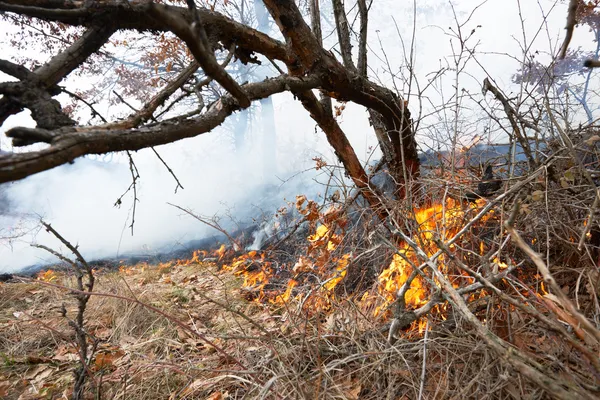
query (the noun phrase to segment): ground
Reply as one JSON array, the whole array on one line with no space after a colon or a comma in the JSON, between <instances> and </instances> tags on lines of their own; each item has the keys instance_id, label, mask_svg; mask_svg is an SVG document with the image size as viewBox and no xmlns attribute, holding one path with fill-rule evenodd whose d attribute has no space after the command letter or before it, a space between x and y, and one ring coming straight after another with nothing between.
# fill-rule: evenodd
<instances>
[{"instance_id":1,"label":"ground","mask_svg":"<svg viewBox=\"0 0 600 400\"><path fill-rule=\"evenodd\" d=\"M86 312L86 330L98 343L88 370L93 379L87 387L88 398L117 399L200 399L277 398L368 399L515 398L531 390L523 380L501 364L474 335L453 326L453 332L424 334L416 329L409 331L392 347L386 343L387 330L384 321L366 314L350 298L337 302L327 311L311 313L292 300L283 304L265 299L260 302L242 286L244 280L214 263L188 262L123 267L118 271L96 270L97 283ZM60 311L64 303L69 319L76 315L76 300L63 287L75 287L73 274L50 271L42 273L35 279L0 284L0 397L4 399L70 399L74 371L79 362L73 331ZM522 343L522 347L541 345L551 352L552 343L543 331L538 344Z\"/></svg>"}]
</instances>

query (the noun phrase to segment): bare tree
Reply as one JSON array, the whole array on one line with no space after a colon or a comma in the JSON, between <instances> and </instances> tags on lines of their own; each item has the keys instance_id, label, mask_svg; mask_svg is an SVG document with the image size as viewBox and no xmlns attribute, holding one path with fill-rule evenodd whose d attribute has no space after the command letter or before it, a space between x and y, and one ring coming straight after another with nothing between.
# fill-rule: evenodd
<instances>
[{"instance_id":1,"label":"bare tree","mask_svg":"<svg viewBox=\"0 0 600 400\"><path fill-rule=\"evenodd\" d=\"M366 29L368 10L361 2L360 16L362 20L359 48L358 69L354 63L348 26L342 2L333 2L342 61L325 49L306 22L296 3L291 0L279 1L265 0L264 4L285 38L285 43L206 8L199 8L190 0L187 8L150 2L65 2L57 0L7 0L0 3L0 11L50 22L86 28L85 32L67 48L33 71L6 60L0 60L0 70L19 80L0 84L0 122L27 107L38 124L36 128L17 127L5 132L16 147L45 142L50 145L43 149L6 155L0 157L0 182L17 180L71 161L84 155L137 150L168 143L209 132L222 123L235 112L249 107L252 101L260 101L280 92L291 91L323 131L349 176L381 217L387 215L348 139L325 103L319 101L311 90L318 89L335 99L359 104L370 110L371 122L400 193L418 175L419 164L410 113L400 95L369 80L366 74ZM72 73L102 47L117 30L131 30L173 33L184 42L194 59L189 67L137 112L125 120L90 126L77 126L52 97L60 92L59 83ZM198 67L225 90L224 94L201 113L192 117L181 116L145 123L176 89L186 83ZM245 62L252 62L256 54L260 54L277 66L279 76L254 83L238 83L215 59L215 50L232 48L235 56Z\"/></svg>"}]
</instances>

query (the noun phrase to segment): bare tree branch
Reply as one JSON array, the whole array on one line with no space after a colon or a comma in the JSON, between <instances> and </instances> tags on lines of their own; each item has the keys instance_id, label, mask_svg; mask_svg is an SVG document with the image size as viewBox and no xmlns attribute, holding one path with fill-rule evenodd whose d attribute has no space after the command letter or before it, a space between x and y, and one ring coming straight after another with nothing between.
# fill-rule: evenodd
<instances>
[{"instance_id":1,"label":"bare tree branch","mask_svg":"<svg viewBox=\"0 0 600 400\"><path fill-rule=\"evenodd\" d=\"M560 53L559 58L564 59L566 55L570 42L571 42L575 26L577 24L576 17L578 7L579 3L579 0L570 0L568 10L566 30L567 31L565 37Z\"/></svg>"},{"instance_id":2,"label":"bare tree branch","mask_svg":"<svg viewBox=\"0 0 600 400\"><path fill-rule=\"evenodd\" d=\"M359 44L358 63L358 74L363 77L367 77L367 42L368 20L368 8L365 0L358 0L357 4L358 4L360 19Z\"/></svg>"},{"instance_id":3,"label":"bare tree branch","mask_svg":"<svg viewBox=\"0 0 600 400\"><path fill-rule=\"evenodd\" d=\"M99 50L115 31L111 26L89 28L83 35L64 51L60 53L34 72L30 72L23 67L17 72L14 67L9 67L8 62L3 62L4 70L9 69L20 76L22 88L20 95L6 96L0 99L0 125L10 116L21 111L24 107L32 107L32 116L41 128L52 129L56 127L73 124L72 120L64 118L64 114L56 109L61 110L58 102L50 100L50 96L58 94L61 89L55 88L58 83L86 60L92 54ZM0 2L0 10L4 4ZM39 112L33 113L34 108ZM53 121L54 116L57 120Z\"/></svg>"},{"instance_id":4,"label":"bare tree branch","mask_svg":"<svg viewBox=\"0 0 600 400\"><path fill-rule=\"evenodd\" d=\"M66 128L55 131L26 128L13 128L5 134L16 139L50 143L51 146L43 150L20 154L13 153L0 156L0 183L19 179L66 163L86 154L101 154L115 151L136 150L173 142L184 138L196 136L208 132L223 122L227 117L240 108L231 95L226 95L211 105L204 114L195 118L181 121L177 118L139 129L110 129L103 126ZM256 100L288 90L305 91L319 86L321 80L315 76L301 78L281 76L258 83L251 83L243 86L250 99Z\"/></svg>"},{"instance_id":5,"label":"bare tree branch","mask_svg":"<svg viewBox=\"0 0 600 400\"><path fill-rule=\"evenodd\" d=\"M344 66L353 72L357 71L352 58L352 47L350 38L349 25L346 16L346 12L342 0L332 0L334 14L338 35L340 50Z\"/></svg>"}]
</instances>

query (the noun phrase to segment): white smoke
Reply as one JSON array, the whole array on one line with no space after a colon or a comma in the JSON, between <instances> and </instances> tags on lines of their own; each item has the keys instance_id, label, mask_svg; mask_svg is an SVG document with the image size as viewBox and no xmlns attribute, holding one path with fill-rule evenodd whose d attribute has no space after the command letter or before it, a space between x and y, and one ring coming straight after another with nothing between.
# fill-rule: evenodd
<instances>
[{"instance_id":1,"label":"white smoke","mask_svg":"<svg viewBox=\"0 0 600 400\"><path fill-rule=\"evenodd\" d=\"M290 176L313 166L312 156L321 156L334 163L335 157L324 136L303 108L290 94L274 95L275 143L264 142L261 126L251 125L248 132L250 145L241 154L234 152L231 122L213 132L165 146L156 149L177 175L185 189L174 194L176 182L150 149L134 152L133 156L141 176L133 237L130 232L132 197L128 193L119 209L113 206L114 202L130 185L131 179L127 157L118 154L113 162L105 163L84 158L4 187L11 206L8 216L0 216L0 236L11 239L0 240L0 272L15 271L28 265L52 261L52 257L40 250L31 248L29 243L40 243L61 251L62 246L47 233L35 228L39 216L50 223L66 238L76 243L87 258L112 257L131 252L159 252L214 233L204 225L165 203L176 204L205 216L230 213L239 219L252 217L253 210L274 211L284 198L292 201L297 194L323 193L323 186L313 182L311 174L288 180ZM476 6L480 6L464 30L477 29L478 55L486 70L475 64L466 69L459 86L472 93L480 93L481 82L488 73L507 89L518 63L506 54L520 54L519 44L515 39L520 37L519 11L500 2L483 3L467 0L453 6L462 22ZM453 95L455 81L449 78L442 84L428 82L436 72L449 67L452 53L446 27L455 26L451 5L432 1L420 1L417 6L415 72L422 88L427 86L429 91L416 97L416 86L412 86L409 107L415 117L422 104L425 116L445 108L438 107ZM373 3L370 20L369 74L382 84L406 93L408 72L405 67L412 35L412 3L382 0ZM562 38L566 4L555 7L554 1L522 3L521 13L527 21L527 35L547 46L548 38ZM377 143L364 108L348 104L339 121L363 163L371 158ZM27 113L9 118L0 129L0 135L12 126L34 126ZM262 168L265 155L273 145L276 153L275 167L271 175ZM337 36L329 34L333 24L324 16L324 35L328 48L333 46ZM273 198L265 198L264 185L283 185ZM5 138L0 138L0 149L14 152ZM543 21L548 23L548 34L536 35ZM473 124L464 129L467 134L478 133L480 127ZM68 85L88 86L94 83L79 80ZM589 37L583 33L576 38L585 46ZM540 7L554 11L548 15L540 14ZM396 16L399 33L390 15ZM256 238L256 246L265 238ZM429 139L420 137L422 144Z\"/></svg>"},{"instance_id":2,"label":"white smoke","mask_svg":"<svg viewBox=\"0 0 600 400\"><path fill-rule=\"evenodd\" d=\"M0 216L0 235L16 234L15 226L21 226L20 232L27 232L22 237L0 243L0 272L16 271L26 266L51 262L54 258L42 250L30 247L31 243L43 244L58 250L64 250L58 241L42 230L31 228L39 218L43 218L74 244L78 244L83 255L90 259L134 253L157 253L183 246L186 242L217 233L168 203L177 204L202 216L229 215L239 221L246 222L260 213L274 213L279 206L303 193L316 195L321 189L313 180L314 156L322 156L334 163L335 158L321 131L315 133L314 123L298 102L288 95L275 96L274 114L277 131L277 175L265 176L259 138L249 137L249 149L241 154L235 153L231 144L231 134L225 127L194 138L155 148L175 173L185 189L174 193L176 182L150 149L132 153L140 175L133 237L130 228L133 201L131 191L125 196L120 207L114 207L115 202L129 186L132 180L127 157L118 154L110 163L87 157L8 185L6 193L10 206L9 216ZM357 107L345 123L357 127L362 122L364 129L348 131L359 155L368 153L365 145L373 146L365 111ZM279 188L266 193L264 188ZM296 175L303 170L310 171Z\"/></svg>"}]
</instances>

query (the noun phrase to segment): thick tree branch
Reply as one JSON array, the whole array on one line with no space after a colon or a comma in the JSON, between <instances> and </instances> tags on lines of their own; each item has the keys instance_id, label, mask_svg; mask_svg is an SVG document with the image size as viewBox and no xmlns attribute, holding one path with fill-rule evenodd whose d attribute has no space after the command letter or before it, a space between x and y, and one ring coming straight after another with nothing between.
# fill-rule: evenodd
<instances>
[{"instance_id":1,"label":"thick tree branch","mask_svg":"<svg viewBox=\"0 0 600 400\"><path fill-rule=\"evenodd\" d=\"M20 80L25 80L29 79L32 80L37 79L35 74L34 74L28 69L22 66L0 58L0 71L3 72Z\"/></svg>"},{"instance_id":2,"label":"thick tree branch","mask_svg":"<svg viewBox=\"0 0 600 400\"><path fill-rule=\"evenodd\" d=\"M71 125L75 125L75 121L63 113L59 102L53 99L50 93L42 88L33 84L28 85L26 82L6 82L0 84L0 92L3 96L0 102L4 105L3 110L13 113L22 111L25 107L31 111L32 118L36 121L39 128L46 129L55 129L64 126Z\"/></svg>"},{"instance_id":3,"label":"thick tree branch","mask_svg":"<svg viewBox=\"0 0 600 400\"><path fill-rule=\"evenodd\" d=\"M577 22L576 18L579 1L577 0L570 0L568 9L567 22L565 29L567 30L565 37L559 56L560 59L564 59L566 55L570 42L571 42L575 26Z\"/></svg>"},{"instance_id":4,"label":"thick tree branch","mask_svg":"<svg viewBox=\"0 0 600 400\"><path fill-rule=\"evenodd\" d=\"M352 47L350 37L349 26L344 6L342 0L332 0L333 8L336 24L340 49L344 66L353 72L357 72L357 70L352 59Z\"/></svg>"},{"instance_id":5,"label":"thick tree branch","mask_svg":"<svg viewBox=\"0 0 600 400\"><path fill-rule=\"evenodd\" d=\"M66 125L73 125L74 121L62 113L59 103L50 97L59 93L59 89L55 87L60 81L85 61L92 54L99 50L115 31L109 25L101 27L92 27L70 46L62 52L51 59L43 66L32 72L23 67L17 69L7 61L1 63L0 68L18 78L22 80L21 93L3 97L0 101L0 126L11 115L18 113L25 107L32 111L32 116L40 128L51 129Z\"/></svg>"},{"instance_id":6,"label":"thick tree branch","mask_svg":"<svg viewBox=\"0 0 600 400\"><path fill-rule=\"evenodd\" d=\"M330 54L326 55L324 50L310 28L305 22L294 1L286 0L264 0L265 6L277 24L286 41L298 58L304 70L310 71L315 68L319 67L320 63L324 61L329 64L326 59L331 59L335 60ZM297 72L300 73L300 66L296 66Z\"/></svg>"},{"instance_id":7,"label":"thick tree branch","mask_svg":"<svg viewBox=\"0 0 600 400\"><path fill-rule=\"evenodd\" d=\"M154 31L172 31L167 21L157 18L157 15L167 13L181 20L185 20L189 26L194 21L191 13L187 8L144 2L135 3L116 0L108 0L100 3L94 8L77 7L76 3L60 0L5 0L0 2L0 11L6 11L50 21L62 22L76 26L84 26L103 25L112 26L118 29L132 29ZM293 63L294 59L284 44L262 33L230 19L218 13L204 9L197 9L210 42L215 43L220 40L227 48L234 43L239 47L251 53L255 51L263 54L269 58L280 60L286 63Z\"/></svg>"},{"instance_id":8,"label":"thick tree branch","mask_svg":"<svg viewBox=\"0 0 600 400\"><path fill-rule=\"evenodd\" d=\"M231 95L225 95L210 106L206 113L194 119L184 120L174 119L150 126L132 130L124 129L107 129L107 126L65 128L55 131L47 131L42 129L14 128L6 132L7 136L22 140L50 142L51 146L40 151L24 153L16 153L0 156L0 183L24 178L28 176L66 163L86 154L100 154L117 151L136 150L169 143L208 132L218 126L230 115L241 108ZM256 100L289 90L301 92L320 86L320 79L314 75L302 78L281 76L261 82L242 85L250 100Z\"/></svg>"},{"instance_id":9,"label":"thick tree branch","mask_svg":"<svg viewBox=\"0 0 600 400\"><path fill-rule=\"evenodd\" d=\"M359 40L358 67L358 74L361 76L366 78L367 74L367 41L368 19L368 8L365 0L358 0L357 2L359 10L360 22Z\"/></svg>"},{"instance_id":10,"label":"thick tree branch","mask_svg":"<svg viewBox=\"0 0 600 400\"><path fill-rule=\"evenodd\" d=\"M372 208L382 220L386 219L388 214L385 208L381 203L380 198L375 192L375 189L370 187L368 181L368 177L346 136L330 113L327 113L311 91L300 93L296 92L296 95L313 118L324 132L330 145L333 147L336 154L350 176L354 183L359 189Z\"/></svg>"},{"instance_id":11,"label":"thick tree branch","mask_svg":"<svg viewBox=\"0 0 600 400\"><path fill-rule=\"evenodd\" d=\"M322 46L322 33L320 17L320 11L319 0L311 0L309 4L309 9L311 17L311 28L320 46ZM333 111L331 97L324 90L320 90L320 103L325 113L332 116Z\"/></svg>"},{"instance_id":12,"label":"thick tree branch","mask_svg":"<svg viewBox=\"0 0 600 400\"><path fill-rule=\"evenodd\" d=\"M55 56L48 62L34 72L46 87L50 87L57 84L89 58L94 53L98 51L108 40L116 30L110 23L106 25L96 25L92 26L77 40L70 46L62 52Z\"/></svg>"},{"instance_id":13,"label":"thick tree branch","mask_svg":"<svg viewBox=\"0 0 600 400\"><path fill-rule=\"evenodd\" d=\"M311 25L312 31L316 38L318 42L322 45L322 33L320 17L320 11L319 0L310 0L309 5L309 9L311 17Z\"/></svg>"},{"instance_id":14,"label":"thick tree branch","mask_svg":"<svg viewBox=\"0 0 600 400\"><path fill-rule=\"evenodd\" d=\"M332 54L323 49L309 27L304 21L294 1L288 0L265 0L265 5L280 28L287 42L300 61L304 70L308 70L323 77L323 87L330 96L339 100L353 101L382 115L380 133L388 135L392 145L393 153L390 165L390 170L397 181L402 182L418 175L419 164L410 115L405 103L390 91L361 77L338 62ZM293 74L302 74L302 69L291 69Z\"/></svg>"}]
</instances>

